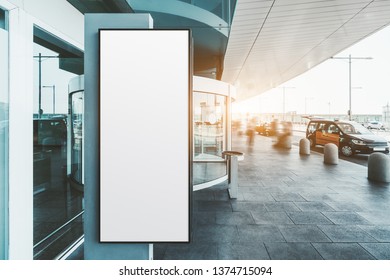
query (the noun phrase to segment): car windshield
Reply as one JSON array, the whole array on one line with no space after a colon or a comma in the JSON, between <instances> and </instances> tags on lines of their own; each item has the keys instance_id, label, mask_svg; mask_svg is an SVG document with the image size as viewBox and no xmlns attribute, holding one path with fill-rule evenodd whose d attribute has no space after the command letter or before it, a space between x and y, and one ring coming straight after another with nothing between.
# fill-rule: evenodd
<instances>
[{"instance_id":1,"label":"car windshield","mask_svg":"<svg viewBox=\"0 0 390 280\"><path fill-rule=\"evenodd\" d=\"M371 134L373 133L366 128L358 123L338 123L338 125L342 131L343 132L347 134Z\"/></svg>"}]
</instances>

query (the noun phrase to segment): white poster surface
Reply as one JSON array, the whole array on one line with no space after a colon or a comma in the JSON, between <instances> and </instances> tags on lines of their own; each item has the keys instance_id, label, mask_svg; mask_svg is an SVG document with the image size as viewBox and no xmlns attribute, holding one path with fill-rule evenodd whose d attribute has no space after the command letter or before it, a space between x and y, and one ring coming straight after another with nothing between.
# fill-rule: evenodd
<instances>
[{"instance_id":1,"label":"white poster surface","mask_svg":"<svg viewBox=\"0 0 390 280\"><path fill-rule=\"evenodd\" d=\"M189 30L138 30L100 30L100 242L189 242L190 166L190 74Z\"/></svg>"}]
</instances>

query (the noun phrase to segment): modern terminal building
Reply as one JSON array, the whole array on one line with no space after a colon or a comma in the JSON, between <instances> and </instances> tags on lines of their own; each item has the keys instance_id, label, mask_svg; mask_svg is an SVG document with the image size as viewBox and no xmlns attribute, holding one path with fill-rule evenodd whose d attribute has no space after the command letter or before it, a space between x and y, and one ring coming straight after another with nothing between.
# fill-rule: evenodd
<instances>
[{"instance_id":1,"label":"modern terminal building","mask_svg":"<svg viewBox=\"0 0 390 280\"><path fill-rule=\"evenodd\" d=\"M85 259L153 259L153 239L140 242L104 242L98 232L100 223L99 210L99 141L99 126L105 119L99 113L100 100L97 88L104 77L98 75L98 38L98 29L123 30L189 30L187 74L176 83L186 80L189 96L188 139L180 140L189 143L189 177L188 209L191 204L191 193L228 180L227 163L221 152L231 149L231 103L251 97L277 86L305 72L346 48L390 24L390 1L370 0L353 1L345 0L324 1L316 0L182 0L149 1L134 0L0 0L0 259L65 259L83 245ZM126 113L117 112L116 127L139 138L133 127L146 127L155 133L154 141L171 137L169 125L156 118L151 122L148 116L134 116L129 120ZM168 92L157 90L151 93L150 104L141 102L130 108L142 107L148 115L148 108ZM145 63L145 68L129 63L123 71L153 72L154 66ZM164 105L167 112L181 104L173 101ZM139 57L143 51L129 48L130 55ZM137 103L137 90L127 92ZM169 157L177 152L173 146L164 157ZM165 45L161 43L152 45L156 52ZM187 224L187 235L191 236L191 227ZM148 174L144 180L151 178L156 174ZM176 74L168 72L167 79ZM148 164L153 165L153 160L149 159Z\"/></svg>"}]
</instances>

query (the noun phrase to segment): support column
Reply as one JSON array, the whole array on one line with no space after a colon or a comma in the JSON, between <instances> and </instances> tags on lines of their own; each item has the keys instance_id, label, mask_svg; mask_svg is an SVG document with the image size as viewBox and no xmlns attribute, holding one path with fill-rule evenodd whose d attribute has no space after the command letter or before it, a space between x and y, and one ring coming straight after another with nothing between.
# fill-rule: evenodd
<instances>
[{"instance_id":1,"label":"support column","mask_svg":"<svg viewBox=\"0 0 390 280\"><path fill-rule=\"evenodd\" d=\"M149 14L85 14L85 54L84 58L85 64L85 143L89 143L85 146L85 206L84 229L85 233L84 254L84 258L88 260L97 259L103 260L105 259L116 260L121 259L132 260L139 260L152 259L149 244L111 243L99 243L99 207L100 203L99 190L99 114L99 83L99 29L110 28L136 28L145 29L152 28L152 19Z\"/></svg>"},{"instance_id":2,"label":"support column","mask_svg":"<svg viewBox=\"0 0 390 280\"><path fill-rule=\"evenodd\" d=\"M8 258L12 260L22 259L23 260L29 260L33 259L33 144L33 123L32 121L33 109L33 23L31 17L25 13L22 9L16 8L9 11L9 187L9 251Z\"/></svg>"}]
</instances>

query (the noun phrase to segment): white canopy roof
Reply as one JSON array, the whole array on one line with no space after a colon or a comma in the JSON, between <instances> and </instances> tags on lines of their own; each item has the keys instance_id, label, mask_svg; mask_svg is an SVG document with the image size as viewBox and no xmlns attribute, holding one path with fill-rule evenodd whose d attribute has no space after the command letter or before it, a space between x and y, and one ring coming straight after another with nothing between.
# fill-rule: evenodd
<instances>
[{"instance_id":1,"label":"white canopy roof","mask_svg":"<svg viewBox=\"0 0 390 280\"><path fill-rule=\"evenodd\" d=\"M258 95L287 81L301 74L348 47L390 24L390 0L238 0L236 6L226 52L222 80L235 85L237 89L237 99L242 100Z\"/></svg>"}]
</instances>

